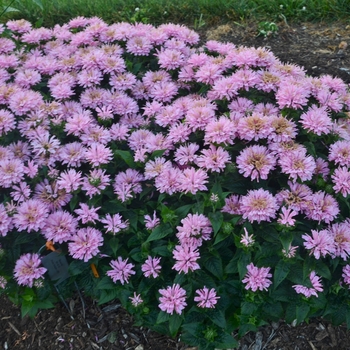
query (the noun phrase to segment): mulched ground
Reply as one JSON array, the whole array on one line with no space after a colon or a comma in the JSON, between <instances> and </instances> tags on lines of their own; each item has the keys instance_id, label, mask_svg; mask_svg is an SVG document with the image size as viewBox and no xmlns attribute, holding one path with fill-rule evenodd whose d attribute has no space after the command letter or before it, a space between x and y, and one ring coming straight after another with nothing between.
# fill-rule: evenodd
<instances>
[{"instance_id":1,"label":"mulched ground","mask_svg":"<svg viewBox=\"0 0 350 350\"><path fill-rule=\"evenodd\" d=\"M61 303L55 309L40 311L34 319L21 318L19 309L2 296L0 300L0 349L37 349L52 350L56 349L103 350L195 350L178 341L145 329L133 326L133 320L120 306L117 301L101 306L87 298L84 309L78 299L66 300L72 311L73 317ZM201 28L200 33L204 40L212 40L229 41L239 45L270 48L273 53L283 61L303 66L309 75L316 76L328 74L342 78L345 82L350 83L350 25L339 23L328 24L322 23L315 24L309 23L294 25L285 22L277 23L279 29L277 34L272 34L266 37L257 36L258 28L257 23L235 23L209 29ZM325 320L318 319L295 327L281 322L262 327L257 333L249 333L241 339L239 350L327 350L331 349L350 350L350 333L345 326L334 327Z\"/></svg>"}]
</instances>

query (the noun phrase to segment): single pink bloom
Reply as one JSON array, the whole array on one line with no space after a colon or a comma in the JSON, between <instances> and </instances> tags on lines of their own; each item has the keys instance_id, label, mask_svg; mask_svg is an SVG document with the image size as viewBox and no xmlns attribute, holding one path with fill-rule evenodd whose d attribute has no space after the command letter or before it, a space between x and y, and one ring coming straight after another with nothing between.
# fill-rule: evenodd
<instances>
[{"instance_id":1,"label":"single pink bloom","mask_svg":"<svg viewBox=\"0 0 350 350\"><path fill-rule=\"evenodd\" d=\"M128 263L128 258L124 260L120 256L116 259L118 260L112 260L110 263L111 268L112 266L112 270L108 270L106 274L112 279L115 284L119 280L123 286L125 284L123 283L128 283L129 281L130 276L135 274L136 273L133 269L134 265L130 263Z\"/></svg>"},{"instance_id":2,"label":"single pink bloom","mask_svg":"<svg viewBox=\"0 0 350 350\"><path fill-rule=\"evenodd\" d=\"M47 269L43 267L40 267L41 263L40 255L28 253L21 256L16 262L14 270L14 276L17 281L19 285L27 286L31 288L33 285L34 281L38 279L43 277Z\"/></svg>"},{"instance_id":3,"label":"single pink bloom","mask_svg":"<svg viewBox=\"0 0 350 350\"><path fill-rule=\"evenodd\" d=\"M186 299L186 291L182 288L181 288L179 284L174 284L172 287L168 286L167 289L160 289L159 292L162 296L159 299L160 302L159 307L162 311L166 312L172 315L174 311L181 316L182 310L187 306Z\"/></svg>"},{"instance_id":4,"label":"single pink bloom","mask_svg":"<svg viewBox=\"0 0 350 350\"><path fill-rule=\"evenodd\" d=\"M268 278L272 277L272 274L269 273L270 269L271 268L264 268L266 267L259 268L257 267L252 263L246 266L248 271L245 277L241 282L246 283L245 289L250 289L254 292L258 290L258 289L262 291L268 289L268 288L272 283Z\"/></svg>"},{"instance_id":5,"label":"single pink bloom","mask_svg":"<svg viewBox=\"0 0 350 350\"><path fill-rule=\"evenodd\" d=\"M141 267L142 272L143 272L145 277L149 278L151 275L153 278L157 278L159 276L161 268L160 262L161 258L153 258L150 256L149 255L145 262Z\"/></svg>"},{"instance_id":6,"label":"single pink bloom","mask_svg":"<svg viewBox=\"0 0 350 350\"><path fill-rule=\"evenodd\" d=\"M198 302L197 306L203 308L214 308L217 303L218 299L220 299L220 297L218 297L214 288L208 289L205 285L203 289L197 289L196 292L198 294L194 299L194 301Z\"/></svg>"}]
</instances>

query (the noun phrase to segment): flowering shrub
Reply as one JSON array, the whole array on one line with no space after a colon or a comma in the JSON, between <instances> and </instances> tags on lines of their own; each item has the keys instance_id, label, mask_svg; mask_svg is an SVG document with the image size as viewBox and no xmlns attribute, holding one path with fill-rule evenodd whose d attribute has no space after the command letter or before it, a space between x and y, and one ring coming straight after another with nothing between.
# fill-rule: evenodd
<instances>
[{"instance_id":1,"label":"flowering shrub","mask_svg":"<svg viewBox=\"0 0 350 350\"><path fill-rule=\"evenodd\" d=\"M0 64L0 197L0 287L13 301L22 305L22 313L34 316L38 309L52 307L57 300L56 286L65 298L75 290L75 285L102 304L117 298L135 317L137 323L174 336L180 334L183 341L201 348L229 348L238 344L231 333L238 329L238 337L269 321L282 318L289 322L301 322L313 316L326 316L336 324L350 321L349 293L350 275L350 218L349 214L350 172L350 93L345 82L330 76L308 77L301 67L281 63L268 49L237 47L233 44L210 41L200 47L197 33L181 25L165 24L156 28L150 25L120 23L108 25L98 18L76 18L64 25L51 28L34 28L26 21L11 21L1 27ZM69 269L56 279L43 259L51 250L68 261Z\"/></svg>"}]
</instances>

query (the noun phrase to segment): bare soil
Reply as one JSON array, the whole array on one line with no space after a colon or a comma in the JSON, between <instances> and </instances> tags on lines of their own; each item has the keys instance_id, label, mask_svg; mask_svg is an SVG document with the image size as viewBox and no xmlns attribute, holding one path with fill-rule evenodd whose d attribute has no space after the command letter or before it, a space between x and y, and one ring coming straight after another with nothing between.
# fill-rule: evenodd
<instances>
[{"instance_id":1,"label":"bare soil","mask_svg":"<svg viewBox=\"0 0 350 350\"><path fill-rule=\"evenodd\" d=\"M83 308L79 298L66 301L72 311L72 316L62 304L57 304L55 309L40 311L34 319L21 318L19 309L2 296L0 300L0 349L22 350L27 349L37 349L52 350L56 349L103 350L193 350L177 339L172 339L143 328L133 326L133 318L115 301L99 307L95 301L87 299ZM281 61L303 66L309 75L314 76L329 74L343 79L346 83L350 83L350 36L350 25L345 23L313 23L291 24L282 22L278 24L278 33L272 33L266 37L258 35L258 23L234 23L213 28L201 28L199 32L204 40L230 41L238 45L253 47L268 47ZM304 323L295 327L286 324L282 321L262 327L257 333L248 333L240 341L239 349L268 350L327 350L331 349L350 350L350 332L342 325L337 327L322 319L314 319L308 324Z\"/></svg>"}]
</instances>

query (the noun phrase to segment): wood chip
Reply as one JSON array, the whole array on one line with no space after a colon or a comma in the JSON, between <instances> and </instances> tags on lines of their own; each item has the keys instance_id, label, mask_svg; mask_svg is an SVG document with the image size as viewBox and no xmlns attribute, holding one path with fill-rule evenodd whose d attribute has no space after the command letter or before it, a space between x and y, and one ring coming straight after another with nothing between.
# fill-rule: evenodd
<instances>
[{"instance_id":1,"label":"wood chip","mask_svg":"<svg viewBox=\"0 0 350 350\"><path fill-rule=\"evenodd\" d=\"M21 334L17 328L10 322L8 321L9 326L20 336L21 336Z\"/></svg>"},{"instance_id":2,"label":"wood chip","mask_svg":"<svg viewBox=\"0 0 350 350\"><path fill-rule=\"evenodd\" d=\"M309 345L311 346L312 350L317 350L317 349L310 340L309 342L308 340Z\"/></svg>"}]
</instances>

